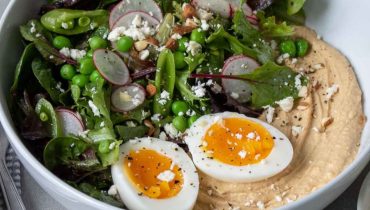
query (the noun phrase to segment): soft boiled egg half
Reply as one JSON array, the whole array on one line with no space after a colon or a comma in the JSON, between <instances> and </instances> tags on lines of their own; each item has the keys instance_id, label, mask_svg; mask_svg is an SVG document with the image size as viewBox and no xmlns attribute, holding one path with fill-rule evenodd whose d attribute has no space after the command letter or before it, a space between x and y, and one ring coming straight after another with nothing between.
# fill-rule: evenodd
<instances>
[{"instance_id":1,"label":"soft boiled egg half","mask_svg":"<svg viewBox=\"0 0 370 210\"><path fill-rule=\"evenodd\" d=\"M228 182L250 182L262 180L273 176L285 169L291 161L293 156L293 148L288 138L276 128L258 119L248 117L238 113L225 112L221 113L206 115L201 117L188 129L185 141L188 146L193 158L194 163L196 167L206 174L216 179Z\"/></svg>"},{"instance_id":2,"label":"soft boiled egg half","mask_svg":"<svg viewBox=\"0 0 370 210\"><path fill-rule=\"evenodd\" d=\"M142 138L131 140L120 146L120 159L111 169L113 181L119 193L122 200L129 209L134 210L159 210L168 209L187 210L192 209L197 198L199 187L198 175L196 169L191 160L184 150L174 143L153 138Z\"/></svg>"}]
</instances>

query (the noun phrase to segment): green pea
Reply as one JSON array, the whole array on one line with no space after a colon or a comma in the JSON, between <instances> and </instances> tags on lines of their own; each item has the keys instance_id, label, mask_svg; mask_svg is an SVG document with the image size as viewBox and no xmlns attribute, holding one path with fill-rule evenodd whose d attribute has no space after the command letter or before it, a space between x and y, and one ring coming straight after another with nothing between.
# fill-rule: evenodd
<instances>
[{"instance_id":1,"label":"green pea","mask_svg":"<svg viewBox=\"0 0 370 210\"><path fill-rule=\"evenodd\" d=\"M185 61L185 56L183 52L180 52L178 51L174 53L174 55L175 65L176 69L182 69L187 66L187 63Z\"/></svg>"},{"instance_id":2,"label":"green pea","mask_svg":"<svg viewBox=\"0 0 370 210\"><path fill-rule=\"evenodd\" d=\"M105 48L109 45L108 44L106 40L102 38L97 36L92 36L94 37L91 37L88 41L91 49L93 50Z\"/></svg>"},{"instance_id":3,"label":"green pea","mask_svg":"<svg viewBox=\"0 0 370 210\"><path fill-rule=\"evenodd\" d=\"M56 36L53 40L53 46L58 49L67 48L71 48L72 46L71 42L67 37L61 36Z\"/></svg>"},{"instance_id":4,"label":"green pea","mask_svg":"<svg viewBox=\"0 0 370 210\"><path fill-rule=\"evenodd\" d=\"M91 19L89 17L85 16L81 17L78 19L78 25L83 27L87 26L91 23Z\"/></svg>"},{"instance_id":5,"label":"green pea","mask_svg":"<svg viewBox=\"0 0 370 210\"><path fill-rule=\"evenodd\" d=\"M43 122L49 121L48 120L48 116L45 112L41 112L39 115L40 120Z\"/></svg>"},{"instance_id":6,"label":"green pea","mask_svg":"<svg viewBox=\"0 0 370 210\"><path fill-rule=\"evenodd\" d=\"M63 79L70 80L76 75L76 72L75 67L69 64L66 64L61 67L60 74Z\"/></svg>"},{"instance_id":7,"label":"green pea","mask_svg":"<svg viewBox=\"0 0 370 210\"><path fill-rule=\"evenodd\" d=\"M91 49L87 52L86 56L92 58L93 56L94 51Z\"/></svg>"},{"instance_id":8,"label":"green pea","mask_svg":"<svg viewBox=\"0 0 370 210\"><path fill-rule=\"evenodd\" d=\"M296 57L296 46L294 42L295 41L290 40L286 40L282 42L281 41L279 48L280 46L280 52L283 54L287 53L291 57Z\"/></svg>"},{"instance_id":9,"label":"green pea","mask_svg":"<svg viewBox=\"0 0 370 210\"><path fill-rule=\"evenodd\" d=\"M132 47L134 42L132 38L128 36L123 36L125 37L122 37L117 41L116 46L117 44L117 49L122 52L128 52L131 48Z\"/></svg>"},{"instance_id":10,"label":"green pea","mask_svg":"<svg viewBox=\"0 0 370 210\"><path fill-rule=\"evenodd\" d=\"M304 57L308 52L309 48L309 44L307 40L303 39L297 39L295 43L297 51L297 55L300 57Z\"/></svg>"},{"instance_id":11,"label":"green pea","mask_svg":"<svg viewBox=\"0 0 370 210\"><path fill-rule=\"evenodd\" d=\"M186 52L186 50L187 48L185 43L188 43L189 41L190 40L186 37L182 37L179 41L178 39L178 48L177 50L181 52Z\"/></svg>"},{"instance_id":12,"label":"green pea","mask_svg":"<svg viewBox=\"0 0 370 210\"><path fill-rule=\"evenodd\" d=\"M93 59L88 57L86 57L80 60L80 68L79 68L81 73L84 74L88 75L92 73L96 68L94 64Z\"/></svg>"},{"instance_id":13,"label":"green pea","mask_svg":"<svg viewBox=\"0 0 370 210\"><path fill-rule=\"evenodd\" d=\"M89 79L90 78L86 75L80 74L75 75L72 79L72 84L79 86L81 88L82 88L88 83Z\"/></svg>"},{"instance_id":14,"label":"green pea","mask_svg":"<svg viewBox=\"0 0 370 210\"><path fill-rule=\"evenodd\" d=\"M177 117L173 118L172 123L173 125L178 131L183 132L187 129L188 125L187 120L184 116L175 116Z\"/></svg>"},{"instance_id":15,"label":"green pea","mask_svg":"<svg viewBox=\"0 0 370 210\"><path fill-rule=\"evenodd\" d=\"M173 102L171 107L172 111L175 115L180 115L178 114L182 112L184 115L189 109L189 105L184 101L176 100L178 101Z\"/></svg>"},{"instance_id":16,"label":"green pea","mask_svg":"<svg viewBox=\"0 0 370 210\"><path fill-rule=\"evenodd\" d=\"M106 140L102 140L104 141L100 141L98 149L100 153L107 153L111 150L109 148L110 146L110 141Z\"/></svg>"},{"instance_id":17,"label":"green pea","mask_svg":"<svg viewBox=\"0 0 370 210\"><path fill-rule=\"evenodd\" d=\"M198 28L199 29L194 29L191 34L190 39L191 40L196 42L202 45L205 44L206 36L205 32Z\"/></svg>"},{"instance_id":18,"label":"green pea","mask_svg":"<svg viewBox=\"0 0 370 210\"><path fill-rule=\"evenodd\" d=\"M198 115L194 115L188 118L188 125L190 126L198 119L199 119L200 116Z\"/></svg>"},{"instance_id":19,"label":"green pea","mask_svg":"<svg viewBox=\"0 0 370 210\"><path fill-rule=\"evenodd\" d=\"M91 74L89 78L91 82L96 82L99 78L103 78L102 77L98 71L96 70L94 70Z\"/></svg>"}]
</instances>

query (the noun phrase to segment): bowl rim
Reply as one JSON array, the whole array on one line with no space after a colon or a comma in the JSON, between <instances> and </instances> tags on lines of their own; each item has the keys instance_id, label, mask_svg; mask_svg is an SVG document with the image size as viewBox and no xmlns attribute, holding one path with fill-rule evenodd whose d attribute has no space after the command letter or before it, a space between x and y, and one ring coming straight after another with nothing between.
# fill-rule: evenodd
<instances>
[{"instance_id":1,"label":"bowl rim","mask_svg":"<svg viewBox=\"0 0 370 210\"><path fill-rule=\"evenodd\" d=\"M64 194L69 194L68 197L72 197L76 200L101 209L108 209L117 210L121 209L108 204L92 197L74 188L55 175L45 167L42 163L37 160L25 146L12 125L12 119L7 119L6 111L11 111L4 108L8 108L7 100L0 101L0 122L4 129L10 143L21 155L32 168L37 169L41 176L47 180L52 184L61 190L65 191ZM363 169L370 160L370 143L365 146L365 147L358 151L354 161L349 164L340 174L318 189L297 200L279 207L278 209L292 208L299 208L306 203L319 197L327 193L339 182L354 173L355 169L363 170ZM0 35L4 30L4 25L7 21L10 13L18 0L10 0L0 20ZM365 131L370 129L370 122L367 120L361 135L361 141L365 136ZM0 92L0 98L6 98L2 92ZM363 105L365 105L364 101L364 94L363 97ZM362 85L360 84L361 90L363 90Z\"/></svg>"}]
</instances>

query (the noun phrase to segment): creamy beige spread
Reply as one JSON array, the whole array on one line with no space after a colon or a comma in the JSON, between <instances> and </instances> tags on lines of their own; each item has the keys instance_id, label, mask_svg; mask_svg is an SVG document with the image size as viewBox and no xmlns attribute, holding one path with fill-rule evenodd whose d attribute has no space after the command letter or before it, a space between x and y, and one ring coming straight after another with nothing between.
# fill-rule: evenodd
<instances>
[{"instance_id":1,"label":"creamy beige spread","mask_svg":"<svg viewBox=\"0 0 370 210\"><path fill-rule=\"evenodd\" d=\"M334 178L354 160L360 144L360 137L365 121L362 105L362 93L351 65L346 58L336 49L318 38L315 32L305 27L296 27L296 36L307 39L311 45L311 52L303 58L296 59L286 59L285 63L297 71L304 71L309 78L308 95L296 103L292 111L287 113L277 108L272 124L288 136L294 148L294 157L289 167L281 173L264 181L241 184L237 184L222 182L200 173L200 190L195 210L222 209L271 209L299 199L318 189ZM265 120L267 116L260 116Z\"/></svg>"}]
</instances>

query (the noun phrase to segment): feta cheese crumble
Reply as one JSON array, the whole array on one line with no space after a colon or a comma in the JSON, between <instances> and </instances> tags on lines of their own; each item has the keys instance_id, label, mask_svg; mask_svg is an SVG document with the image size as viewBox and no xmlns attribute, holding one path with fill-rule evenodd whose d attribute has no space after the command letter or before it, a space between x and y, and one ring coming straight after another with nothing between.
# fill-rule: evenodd
<instances>
[{"instance_id":1,"label":"feta cheese crumble","mask_svg":"<svg viewBox=\"0 0 370 210\"><path fill-rule=\"evenodd\" d=\"M197 97L204 97L206 93L206 89L204 88L205 84L203 83L198 83L196 86L192 86L191 89Z\"/></svg>"},{"instance_id":2,"label":"feta cheese crumble","mask_svg":"<svg viewBox=\"0 0 370 210\"><path fill-rule=\"evenodd\" d=\"M187 43L185 43L186 50L189 54L190 52L192 56L193 54L193 56L201 52L202 48L202 46L198 43L194 41L190 41Z\"/></svg>"},{"instance_id":3,"label":"feta cheese crumble","mask_svg":"<svg viewBox=\"0 0 370 210\"><path fill-rule=\"evenodd\" d=\"M86 53L86 51L84 50L73 49L65 48L66 47L62 48L59 52L66 57L74 59L74 60L78 60L84 57L85 57Z\"/></svg>"},{"instance_id":4,"label":"feta cheese crumble","mask_svg":"<svg viewBox=\"0 0 370 210\"><path fill-rule=\"evenodd\" d=\"M88 102L88 104L92 111L94 115L95 116L99 117L100 115L99 109L97 107L90 99Z\"/></svg>"},{"instance_id":5,"label":"feta cheese crumble","mask_svg":"<svg viewBox=\"0 0 370 210\"><path fill-rule=\"evenodd\" d=\"M336 84L333 84L333 85L326 89L326 99L329 100L331 99L334 94L338 92L339 88L340 87Z\"/></svg>"},{"instance_id":6,"label":"feta cheese crumble","mask_svg":"<svg viewBox=\"0 0 370 210\"><path fill-rule=\"evenodd\" d=\"M166 170L166 171L160 173L157 177L157 179L161 180L162 181L170 182L171 181L175 178L175 174L171 171L170 170Z\"/></svg>"},{"instance_id":7,"label":"feta cheese crumble","mask_svg":"<svg viewBox=\"0 0 370 210\"><path fill-rule=\"evenodd\" d=\"M243 159L246 157L247 153L245 150L240 150L242 151L239 151L238 155Z\"/></svg>"},{"instance_id":8,"label":"feta cheese crumble","mask_svg":"<svg viewBox=\"0 0 370 210\"><path fill-rule=\"evenodd\" d=\"M162 105L166 104L169 99L170 99L170 95L169 92L168 92L165 90L163 90L160 95L160 97L158 101L158 103L160 103Z\"/></svg>"},{"instance_id":9,"label":"feta cheese crumble","mask_svg":"<svg viewBox=\"0 0 370 210\"><path fill-rule=\"evenodd\" d=\"M279 101L278 101L274 103L278 104L283 111L288 112L292 110L294 103L294 98L290 96L288 97L287 97Z\"/></svg>"}]
</instances>

